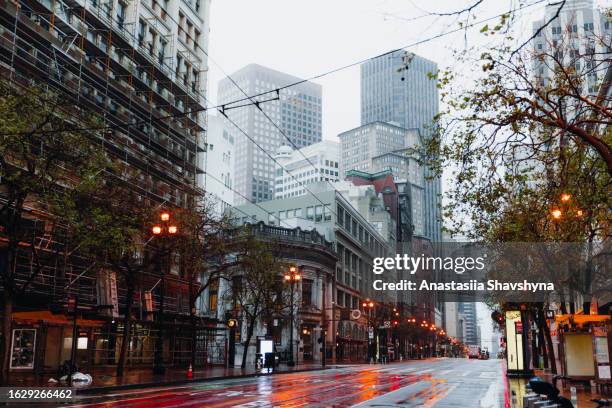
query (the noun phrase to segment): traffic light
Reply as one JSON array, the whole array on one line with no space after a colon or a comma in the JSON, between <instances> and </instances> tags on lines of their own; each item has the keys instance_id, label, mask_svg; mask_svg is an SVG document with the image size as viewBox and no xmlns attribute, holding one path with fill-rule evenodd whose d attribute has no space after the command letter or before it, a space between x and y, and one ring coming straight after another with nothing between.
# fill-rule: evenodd
<instances>
[{"instance_id":1,"label":"traffic light","mask_svg":"<svg viewBox=\"0 0 612 408\"><path fill-rule=\"evenodd\" d=\"M498 311L493 311L491 314L491 316L492 320L501 326L502 326L505 324L505 320L503 314Z\"/></svg>"},{"instance_id":2,"label":"traffic light","mask_svg":"<svg viewBox=\"0 0 612 408\"><path fill-rule=\"evenodd\" d=\"M238 324L237 320L235 319L229 319L227 322L227 327L231 329L236 328Z\"/></svg>"}]
</instances>

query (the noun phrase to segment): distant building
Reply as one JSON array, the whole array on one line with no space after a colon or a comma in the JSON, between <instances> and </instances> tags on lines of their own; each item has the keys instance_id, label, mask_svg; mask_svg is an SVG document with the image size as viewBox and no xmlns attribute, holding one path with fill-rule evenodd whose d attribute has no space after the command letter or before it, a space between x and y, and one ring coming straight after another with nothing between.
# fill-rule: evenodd
<instances>
[{"instance_id":1,"label":"distant building","mask_svg":"<svg viewBox=\"0 0 612 408\"><path fill-rule=\"evenodd\" d=\"M274 198L285 198L303 195L308 193L306 190L310 184L321 181L330 182L335 182L339 180L339 144L334 141L325 140L302 148L298 151L293 150L291 147L284 145L279 148L276 155L277 163L275 167Z\"/></svg>"},{"instance_id":2,"label":"distant building","mask_svg":"<svg viewBox=\"0 0 612 408\"><path fill-rule=\"evenodd\" d=\"M439 112L437 81L431 76L437 72L437 64L414 54L404 51L397 51L373 59L361 65L361 126L377 122L394 123L405 129L418 129L425 140L432 136L434 118ZM440 207L441 201L441 180L436 178L426 180L424 193L425 236L436 242L441 241L442 228ZM425 168L425 175L430 176L429 168ZM390 149L381 153L387 153L397 149Z\"/></svg>"},{"instance_id":3,"label":"distant building","mask_svg":"<svg viewBox=\"0 0 612 408\"><path fill-rule=\"evenodd\" d=\"M260 106L298 149L321 141L322 113L321 86L310 81L275 92L280 88L291 83L298 82L299 78L255 64L250 64L230 76L249 96L269 91L271 92L254 99L264 102ZM262 149L258 147L241 132L236 132L235 169L234 185L237 192L234 202L241 204L248 201L256 202L274 199L274 188L275 166L269 155L274 156L280 146L290 143L255 106L242 107L238 109L230 109L232 105L228 105L226 113L232 121L253 139ZM218 95L219 103L222 104L245 98L244 94L228 77L219 82ZM272 100L278 95L281 100Z\"/></svg>"},{"instance_id":4,"label":"distant building","mask_svg":"<svg viewBox=\"0 0 612 408\"><path fill-rule=\"evenodd\" d=\"M349 170L357 170L367 172L375 172L387 167L393 166L390 159L388 163L381 159L381 156L386 154L410 147L414 147L418 145L420 141L420 137L417 129L406 129L394 124L379 122L372 122L339 134L341 154L340 161L340 177L344 178ZM374 167L375 163L378 168Z\"/></svg>"},{"instance_id":5,"label":"distant building","mask_svg":"<svg viewBox=\"0 0 612 408\"><path fill-rule=\"evenodd\" d=\"M206 172L198 177L198 184L205 192L207 198L216 204L216 210L220 215L234 204L233 180L234 172L234 158L235 140L234 135L229 131L233 128L222 116L208 116L208 142L206 160L203 166Z\"/></svg>"},{"instance_id":6,"label":"distant building","mask_svg":"<svg viewBox=\"0 0 612 408\"><path fill-rule=\"evenodd\" d=\"M567 0L557 18L548 23L558 13L559 3L550 4L545 7L544 17L531 23L534 36L533 45L535 55L542 54L548 56L544 59L534 58L534 75L545 84L555 75L554 71L556 66L552 61L555 57L568 67L574 64L577 72L583 72L586 76L582 93L594 95L598 92L601 82L605 75L612 51L610 47L612 36L612 24L609 18L596 9L592 0ZM583 56L592 55L594 60L589 68L589 60ZM537 32L544 24L548 24L541 32ZM607 63L600 65L605 59L609 59Z\"/></svg>"},{"instance_id":7,"label":"distant building","mask_svg":"<svg viewBox=\"0 0 612 408\"><path fill-rule=\"evenodd\" d=\"M480 345L480 340L479 331L476 308L476 302L458 302L458 311L463 321L463 338L459 339L464 343L470 345Z\"/></svg>"}]
</instances>

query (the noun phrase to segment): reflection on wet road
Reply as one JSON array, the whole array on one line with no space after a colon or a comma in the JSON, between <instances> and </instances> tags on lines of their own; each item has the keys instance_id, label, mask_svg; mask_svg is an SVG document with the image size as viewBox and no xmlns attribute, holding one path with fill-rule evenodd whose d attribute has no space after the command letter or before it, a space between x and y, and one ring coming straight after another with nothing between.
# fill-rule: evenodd
<instances>
[{"instance_id":1,"label":"reflection on wet road","mask_svg":"<svg viewBox=\"0 0 612 408\"><path fill-rule=\"evenodd\" d=\"M359 365L319 371L207 382L186 386L127 391L99 397L83 397L81 406L94 407L197 407L347 407L356 405L360 407L433 407L504 408L504 379L502 375L502 363L498 360L432 359L384 365Z\"/></svg>"}]
</instances>

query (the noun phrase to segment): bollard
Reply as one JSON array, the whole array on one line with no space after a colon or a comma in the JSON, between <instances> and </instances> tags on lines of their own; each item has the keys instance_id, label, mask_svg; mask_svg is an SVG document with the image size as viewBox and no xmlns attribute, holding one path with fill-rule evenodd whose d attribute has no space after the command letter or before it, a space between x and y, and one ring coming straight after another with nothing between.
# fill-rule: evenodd
<instances>
[{"instance_id":1,"label":"bollard","mask_svg":"<svg viewBox=\"0 0 612 408\"><path fill-rule=\"evenodd\" d=\"M578 408L577 392L576 387L572 387L574 386L570 387L570 391L571 395L570 399L572 404L573 404L574 408Z\"/></svg>"}]
</instances>

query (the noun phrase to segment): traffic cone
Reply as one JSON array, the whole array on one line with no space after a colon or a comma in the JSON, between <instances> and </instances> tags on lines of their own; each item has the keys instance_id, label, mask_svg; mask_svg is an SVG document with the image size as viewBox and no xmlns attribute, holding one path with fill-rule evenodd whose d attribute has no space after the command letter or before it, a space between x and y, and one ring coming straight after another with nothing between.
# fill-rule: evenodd
<instances>
[{"instance_id":1,"label":"traffic cone","mask_svg":"<svg viewBox=\"0 0 612 408\"><path fill-rule=\"evenodd\" d=\"M189 368L187 374L187 378L193 378L193 371L192 366L190 363Z\"/></svg>"}]
</instances>

